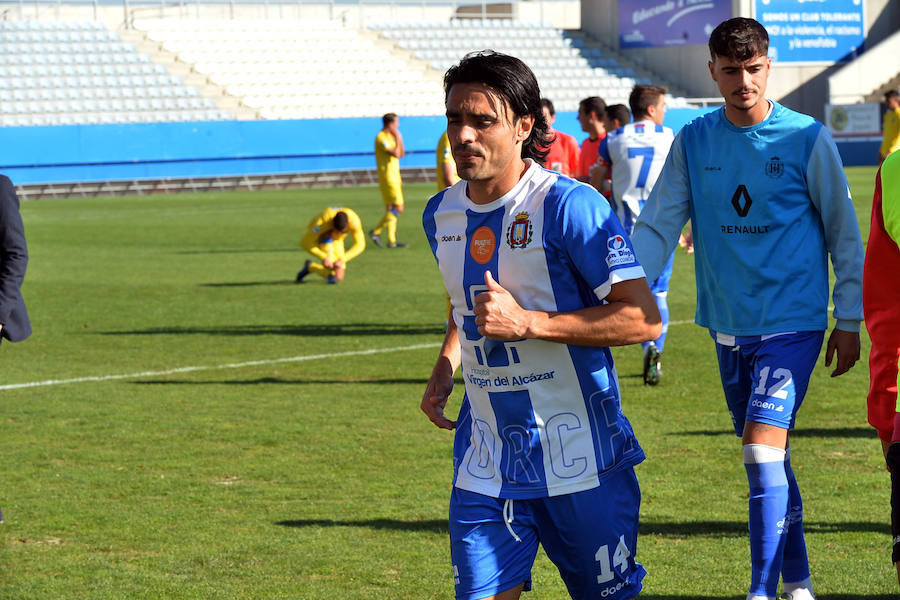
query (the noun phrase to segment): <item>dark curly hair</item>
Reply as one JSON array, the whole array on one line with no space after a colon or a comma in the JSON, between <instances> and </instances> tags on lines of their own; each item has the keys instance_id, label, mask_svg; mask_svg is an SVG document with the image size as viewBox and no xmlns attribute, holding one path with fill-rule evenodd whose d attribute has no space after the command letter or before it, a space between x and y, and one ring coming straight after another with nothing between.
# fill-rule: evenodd
<instances>
[{"instance_id":1,"label":"dark curly hair","mask_svg":"<svg viewBox=\"0 0 900 600\"><path fill-rule=\"evenodd\" d=\"M521 158L530 158L542 164L548 152L549 126L543 115L539 85L531 69L518 58L490 50L468 53L458 64L453 66L444 75L445 103L453 85L463 83L473 83L485 85L490 88L502 98L514 115L514 122L525 116L533 116L534 124L529 137L522 143Z\"/></svg>"},{"instance_id":2,"label":"dark curly hair","mask_svg":"<svg viewBox=\"0 0 900 600\"><path fill-rule=\"evenodd\" d=\"M727 58L737 62L744 62L759 56L766 56L768 52L769 38L765 28L753 18L736 17L720 23L712 32L708 43L711 57L714 62L717 57Z\"/></svg>"}]
</instances>

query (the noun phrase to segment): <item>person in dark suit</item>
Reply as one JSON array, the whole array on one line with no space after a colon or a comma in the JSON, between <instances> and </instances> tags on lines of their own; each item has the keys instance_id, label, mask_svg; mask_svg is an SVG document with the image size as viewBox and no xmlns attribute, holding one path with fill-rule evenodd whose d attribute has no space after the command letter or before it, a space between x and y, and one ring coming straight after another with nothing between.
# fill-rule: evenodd
<instances>
[{"instance_id":1,"label":"person in dark suit","mask_svg":"<svg viewBox=\"0 0 900 600\"><path fill-rule=\"evenodd\" d=\"M12 183L7 177L0 175L0 338L4 338L12 342L18 342L28 337L32 331L25 304L20 289L24 279L28 258L24 228L19 209L19 201Z\"/></svg>"},{"instance_id":2,"label":"person in dark suit","mask_svg":"<svg viewBox=\"0 0 900 600\"><path fill-rule=\"evenodd\" d=\"M0 343L4 337L13 343L28 338L32 331L26 308L20 290L25 274L28 257L24 228L19 209L19 201L12 183L7 177L0 175ZM0 512L0 524L4 521Z\"/></svg>"}]
</instances>

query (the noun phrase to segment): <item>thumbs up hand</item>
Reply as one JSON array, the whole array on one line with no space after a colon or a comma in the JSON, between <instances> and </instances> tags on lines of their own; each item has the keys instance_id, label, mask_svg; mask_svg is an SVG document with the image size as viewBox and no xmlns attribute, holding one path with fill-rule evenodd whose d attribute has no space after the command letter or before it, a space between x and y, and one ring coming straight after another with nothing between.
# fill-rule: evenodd
<instances>
[{"instance_id":1,"label":"thumbs up hand","mask_svg":"<svg viewBox=\"0 0 900 600\"><path fill-rule=\"evenodd\" d=\"M530 313L519 306L512 294L495 281L490 271L485 271L485 284L488 290L477 295L474 299L473 311L476 317L475 322L481 335L493 340L504 341L520 339L526 336L530 322Z\"/></svg>"}]
</instances>

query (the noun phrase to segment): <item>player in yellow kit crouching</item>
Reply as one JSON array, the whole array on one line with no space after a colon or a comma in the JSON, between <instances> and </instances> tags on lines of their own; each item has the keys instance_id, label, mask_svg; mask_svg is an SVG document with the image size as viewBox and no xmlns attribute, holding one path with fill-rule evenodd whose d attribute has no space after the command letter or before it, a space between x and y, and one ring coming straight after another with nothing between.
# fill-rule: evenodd
<instances>
[{"instance_id":1,"label":"player in yellow kit crouching","mask_svg":"<svg viewBox=\"0 0 900 600\"><path fill-rule=\"evenodd\" d=\"M299 244L322 263L307 260L295 280L300 284L309 273L315 273L325 278L327 283L334 284L344 280L347 263L364 251L366 244L364 231L359 217L353 210L343 207L329 207L310 221L305 235ZM344 238L350 233L353 238L353 245L345 251Z\"/></svg>"}]
</instances>

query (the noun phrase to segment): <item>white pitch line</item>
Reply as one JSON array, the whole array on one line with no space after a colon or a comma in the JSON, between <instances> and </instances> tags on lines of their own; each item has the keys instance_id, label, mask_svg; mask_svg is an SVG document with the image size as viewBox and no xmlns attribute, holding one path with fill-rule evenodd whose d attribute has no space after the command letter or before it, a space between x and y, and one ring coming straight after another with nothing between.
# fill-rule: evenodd
<instances>
[{"instance_id":1,"label":"white pitch line","mask_svg":"<svg viewBox=\"0 0 900 600\"><path fill-rule=\"evenodd\" d=\"M401 347L373 349L314 355L306 355L282 358L251 361L218 365L192 366L156 371L148 371L135 373L80 377L68 379L49 380L25 383L0 385L0 390L6 390L90 382L97 382L128 379L134 379L190 372L214 370L236 369L245 367L333 358L379 354L411 350L439 347L441 343L428 343Z\"/></svg>"},{"instance_id":2,"label":"white pitch line","mask_svg":"<svg viewBox=\"0 0 900 600\"><path fill-rule=\"evenodd\" d=\"M298 356L274 359L269 359L219 365L192 366L156 371L149 371L126 374L120 374L79 377L75 378L0 385L0 391L7 390L91 382L97 382L150 377L200 371L235 369L255 366L333 358L379 354L436 347L442 345L437 343L431 343L392 348L387 348L363 350L324 354ZM684 320L680 321L670 321L669 326L678 325L693 324L694 320Z\"/></svg>"}]
</instances>

